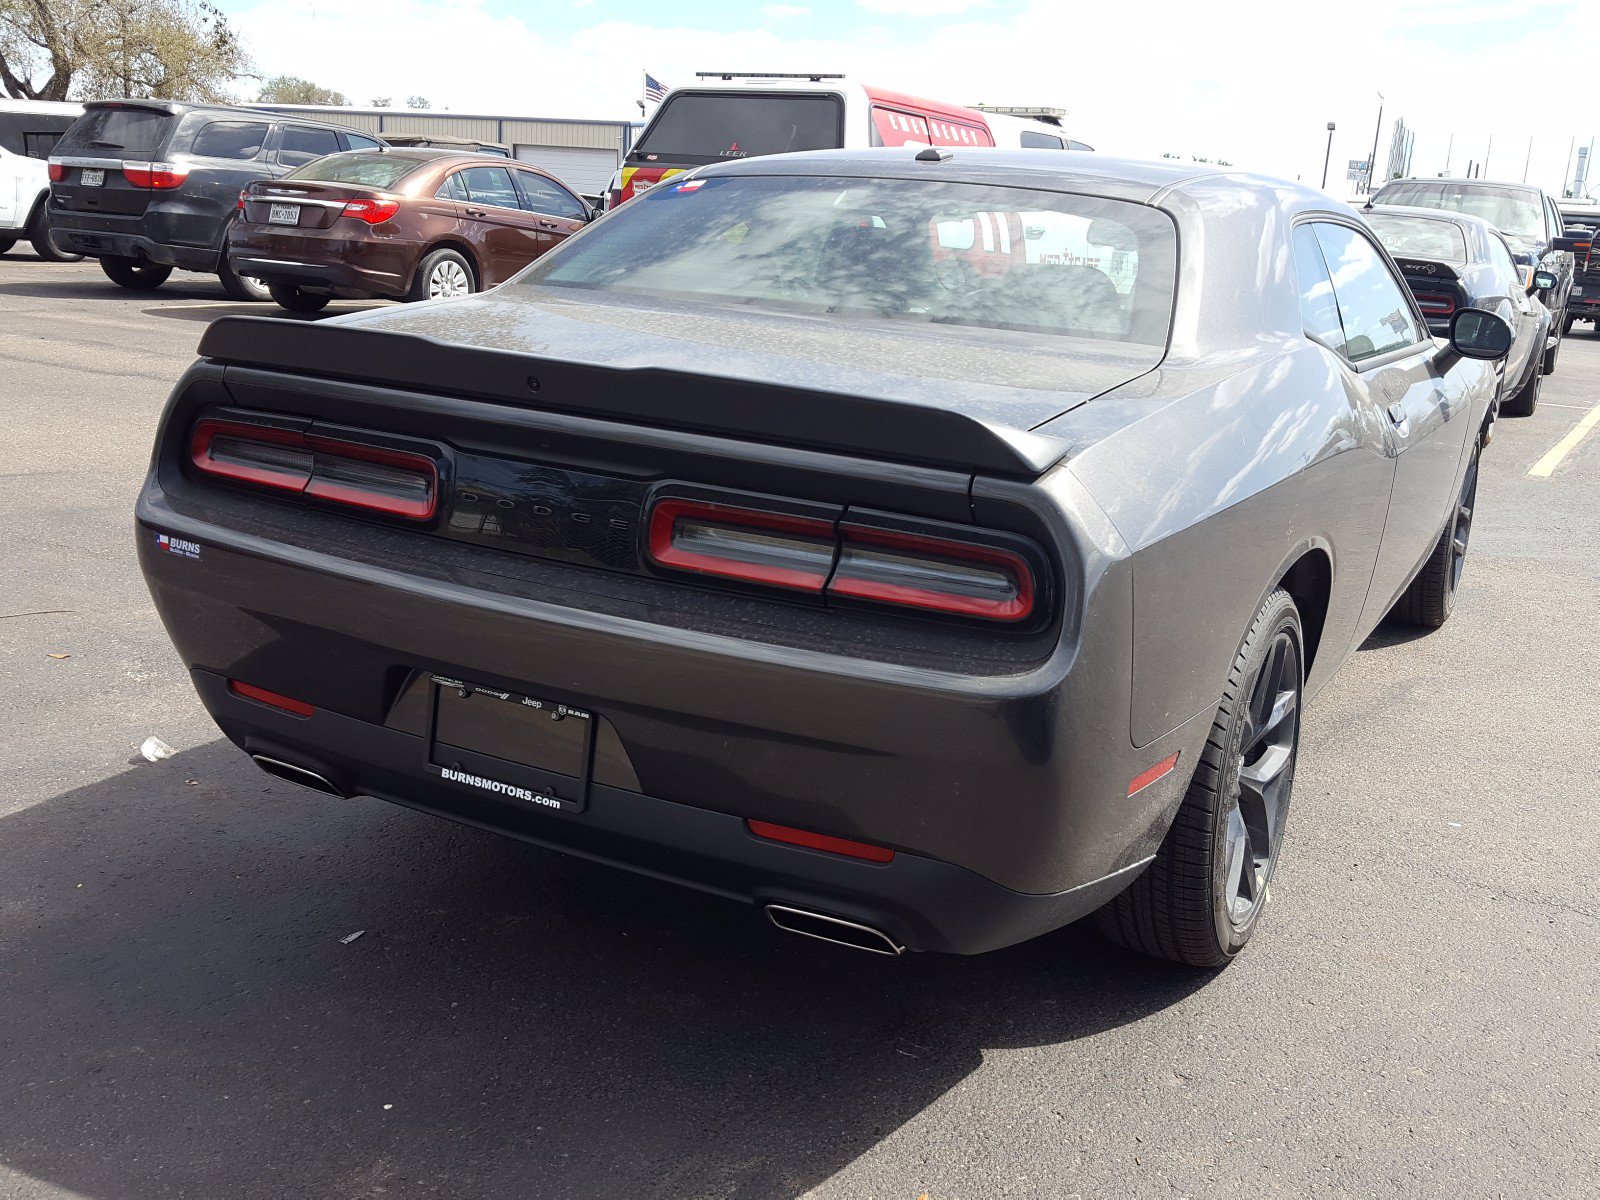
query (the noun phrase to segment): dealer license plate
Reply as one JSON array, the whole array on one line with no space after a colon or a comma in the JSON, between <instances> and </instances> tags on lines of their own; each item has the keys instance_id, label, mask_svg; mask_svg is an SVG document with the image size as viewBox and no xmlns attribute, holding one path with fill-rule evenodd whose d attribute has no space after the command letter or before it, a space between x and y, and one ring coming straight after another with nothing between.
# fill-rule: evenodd
<instances>
[{"instance_id":1,"label":"dealer license plate","mask_svg":"<svg viewBox=\"0 0 1600 1200\"><path fill-rule=\"evenodd\" d=\"M105 169L86 168L81 171L80 184L86 187L103 187L105 176Z\"/></svg>"},{"instance_id":2,"label":"dealer license plate","mask_svg":"<svg viewBox=\"0 0 1600 1200\"><path fill-rule=\"evenodd\" d=\"M272 204L269 209L268 222L273 224L290 225L298 225L300 212L300 206L291 204Z\"/></svg>"}]
</instances>

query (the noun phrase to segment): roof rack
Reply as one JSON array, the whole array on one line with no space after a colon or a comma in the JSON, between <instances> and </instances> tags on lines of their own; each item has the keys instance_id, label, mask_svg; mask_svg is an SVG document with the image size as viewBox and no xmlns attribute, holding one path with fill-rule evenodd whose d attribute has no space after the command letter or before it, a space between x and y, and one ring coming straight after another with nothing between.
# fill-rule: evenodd
<instances>
[{"instance_id":1,"label":"roof rack","mask_svg":"<svg viewBox=\"0 0 1600 1200\"><path fill-rule=\"evenodd\" d=\"M708 79L712 78L725 80L742 79L802 79L815 82L827 79L841 79L846 77L842 74L816 73L778 73L701 71L696 73L697 78Z\"/></svg>"}]
</instances>

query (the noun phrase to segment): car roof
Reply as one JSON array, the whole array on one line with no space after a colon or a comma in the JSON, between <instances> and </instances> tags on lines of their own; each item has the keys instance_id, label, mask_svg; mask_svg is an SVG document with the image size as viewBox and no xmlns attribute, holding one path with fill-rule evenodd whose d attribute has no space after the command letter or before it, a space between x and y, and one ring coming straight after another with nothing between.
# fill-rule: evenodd
<instances>
[{"instance_id":1,"label":"car roof","mask_svg":"<svg viewBox=\"0 0 1600 1200\"><path fill-rule=\"evenodd\" d=\"M1534 184L1515 181L1505 181L1477 178L1433 177L1406 177L1385 181L1384 188L1394 184L1423 184L1447 186L1470 189L1475 188L1485 188L1508 189L1544 195L1544 189Z\"/></svg>"},{"instance_id":2,"label":"car roof","mask_svg":"<svg viewBox=\"0 0 1600 1200\"><path fill-rule=\"evenodd\" d=\"M810 151L803 153L764 156L699 167L696 176L778 175L871 177L916 180L926 179L1086 193L1143 203L1153 202L1163 193L1200 179L1225 178L1232 184L1264 192L1292 189L1322 209L1335 207L1327 196L1304 187L1209 164L1125 158L1098 153L1052 149L940 148L940 161L921 161L917 157L925 148L909 147Z\"/></svg>"},{"instance_id":3,"label":"car roof","mask_svg":"<svg viewBox=\"0 0 1600 1200\"><path fill-rule=\"evenodd\" d=\"M1474 215L1447 209L1384 203L1386 204L1370 204L1358 210L1365 216L1380 215L1400 216L1453 223L1468 228L1477 228L1489 232L1496 232L1496 228L1491 222Z\"/></svg>"},{"instance_id":4,"label":"car roof","mask_svg":"<svg viewBox=\"0 0 1600 1200\"><path fill-rule=\"evenodd\" d=\"M157 110L176 116L191 112L214 113L220 116L242 118L269 123L285 121L365 134L365 131L331 122L272 112L224 105L153 99L90 100L84 104L85 111L107 108L139 108Z\"/></svg>"}]
</instances>

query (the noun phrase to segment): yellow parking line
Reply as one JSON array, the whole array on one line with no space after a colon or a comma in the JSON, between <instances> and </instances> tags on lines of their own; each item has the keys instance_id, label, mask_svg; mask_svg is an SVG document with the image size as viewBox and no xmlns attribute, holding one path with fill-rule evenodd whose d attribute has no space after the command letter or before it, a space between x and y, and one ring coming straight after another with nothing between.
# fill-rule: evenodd
<instances>
[{"instance_id":1,"label":"yellow parking line","mask_svg":"<svg viewBox=\"0 0 1600 1200\"><path fill-rule=\"evenodd\" d=\"M1565 456L1573 450L1596 424L1600 424L1600 405L1597 405L1584 416L1575 427L1535 464L1528 474L1532 477L1549 478Z\"/></svg>"}]
</instances>

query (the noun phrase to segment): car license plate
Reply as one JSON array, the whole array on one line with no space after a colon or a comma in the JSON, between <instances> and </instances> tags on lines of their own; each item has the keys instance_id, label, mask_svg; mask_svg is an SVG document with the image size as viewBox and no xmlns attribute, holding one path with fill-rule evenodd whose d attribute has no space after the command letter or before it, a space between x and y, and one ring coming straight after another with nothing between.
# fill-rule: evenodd
<instances>
[{"instance_id":1,"label":"car license plate","mask_svg":"<svg viewBox=\"0 0 1600 1200\"><path fill-rule=\"evenodd\" d=\"M105 176L105 169L86 168L81 171L80 184L86 187L103 187Z\"/></svg>"},{"instance_id":2,"label":"car license plate","mask_svg":"<svg viewBox=\"0 0 1600 1200\"><path fill-rule=\"evenodd\" d=\"M1571 295L1580 297L1584 295L1584 290L1582 286L1573 286L1571 290Z\"/></svg>"},{"instance_id":3,"label":"car license plate","mask_svg":"<svg viewBox=\"0 0 1600 1200\"><path fill-rule=\"evenodd\" d=\"M290 225L298 225L300 213L300 206L291 204L272 204L269 209L268 222L273 224Z\"/></svg>"}]
</instances>

